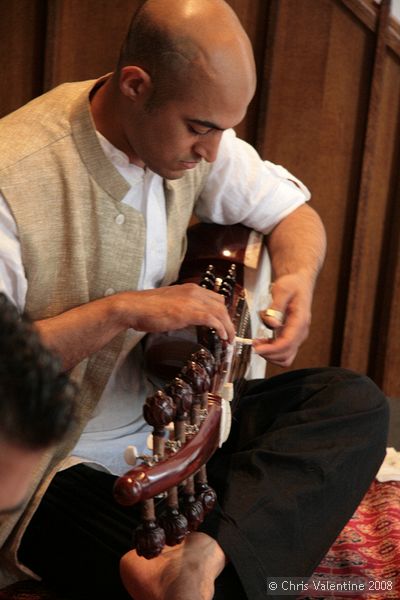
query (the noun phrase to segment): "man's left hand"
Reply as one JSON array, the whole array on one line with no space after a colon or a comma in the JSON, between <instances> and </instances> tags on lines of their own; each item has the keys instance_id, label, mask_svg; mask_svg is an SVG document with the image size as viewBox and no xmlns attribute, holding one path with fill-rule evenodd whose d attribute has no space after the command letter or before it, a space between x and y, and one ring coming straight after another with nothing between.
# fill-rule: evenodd
<instances>
[{"instance_id":1,"label":"man's left hand","mask_svg":"<svg viewBox=\"0 0 400 600\"><path fill-rule=\"evenodd\" d=\"M300 274L287 274L276 279L271 289L272 301L269 307L269 315L261 313L261 318L267 326L274 330L275 334L273 339L262 338L254 340L254 350L267 360L279 366L286 367L290 366L293 362L300 346L308 336L311 319L312 286L308 278L304 277Z\"/></svg>"}]
</instances>

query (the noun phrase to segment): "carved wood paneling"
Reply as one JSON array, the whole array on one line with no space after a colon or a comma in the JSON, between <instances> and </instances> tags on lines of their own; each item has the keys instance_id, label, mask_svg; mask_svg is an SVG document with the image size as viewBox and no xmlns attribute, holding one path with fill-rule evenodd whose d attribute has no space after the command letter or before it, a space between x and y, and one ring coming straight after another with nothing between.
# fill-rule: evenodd
<instances>
[{"instance_id":1,"label":"carved wood paneling","mask_svg":"<svg viewBox=\"0 0 400 600\"><path fill-rule=\"evenodd\" d=\"M20 0L14 1L0 0L0 117L9 113L28 101L33 97L41 93L43 76L43 62L45 42L46 22L46 16L45 3L41 0Z\"/></svg>"},{"instance_id":2,"label":"carved wood paneling","mask_svg":"<svg viewBox=\"0 0 400 600\"><path fill-rule=\"evenodd\" d=\"M329 249L326 263L318 285L314 306L314 318L310 338L304 346L294 366L337 364L367 373L390 395L400 396L400 360L398 336L400 313L399 259L400 215L398 207L400 150L398 25L387 18L389 0L383 0L380 8L371 0L320 0L302 0L295 5L289 0L277 0L273 5L273 39L267 41L267 59L263 83L264 110L260 114L258 142L261 153L276 162L282 162L302 178L313 191L313 202L326 224ZM275 368L269 368L270 373L280 372Z\"/></svg>"},{"instance_id":3,"label":"carved wood paneling","mask_svg":"<svg viewBox=\"0 0 400 600\"><path fill-rule=\"evenodd\" d=\"M377 26L378 14L377 8L376 4L374 0L342 0L342 4L348 7L349 10L353 12L357 19L373 31L375 31Z\"/></svg>"},{"instance_id":4,"label":"carved wood paneling","mask_svg":"<svg viewBox=\"0 0 400 600\"><path fill-rule=\"evenodd\" d=\"M270 64L266 66L264 85L267 89L264 126L259 128L259 149L262 155L289 168L309 186L313 193L312 205L319 211L326 225L328 238L328 255L318 286L313 309L314 316L311 334L296 362L296 366L317 365L339 362L340 349L352 246L352 241L362 157L374 45L373 34L342 5L328 0L303 0L295 5L289 0L278 0L275 4L275 25Z\"/></svg>"},{"instance_id":5,"label":"carved wood paneling","mask_svg":"<svg viewBox=\"0 0 400 600\"><path fill-rule=\"evenodd\" d=\"M397 333L400 329L400 173L400 26L391 19L383 27L379 17L380 6L372 0L227 0L242 22L253 44L259 77L257 93L245 119L237 128L240 136L255 144L263 157L284 165L307 184L313 192L312 204L322 216L327 229L329 247L327 260L316 290L312 330L294 367L340 364L369 373L387 394L400 396L400 341ZM113 69L120 45L138 0L0 0L0 114L6 114L48 88L62 82L96 77ZM380 69L374 71L378 38L380 42ZM372 100L378 94L378 102Z\"/></svg>"},{"instance_id":6,"label":"carved wood paneling","mask_svg":"<svg viewBox=\"0 0 400 600\"><path fill-rule=\"evenodd\" d=\"M73 0L53 0L49 3L46 63L45 88L49 89L62 82L95 78L114 69L120 46L129 25L133 12L139 4L140 0Z\"/></svg>"},{"instance_id":7,"label":"carved wood paneling","mask_svg":"<svg viewBox=\"0 0 400 600\"><path fill-rule=\"evenodd\" d=\"M376 133L376 155L371 176L371 191L375 203L386 207L384 226L379 253L379 268L375 296L372 328L369 349L369 371L376 382L390 395L400 398L400 304L400 129L400 58L389 49L386 54L382 79L382 97ZM369 237L374 237L372 231Z\"/></svg>"},{"instance_id":8,"label":"carved wood paneling","mask_svg":"<svg viewBox=\"0 0 400 600\"><path fill-rule=\"evenodd\" d=\"M379 268L379 260L386 210L386 198L382 198L380 191L384 190L386 196L387 186L381 186L384 182L387 162L381 160L378 136L380 127L380 117L382 109L384 71L386 60L385 32L387 28L389 13L389 3L383 0L376 47L369 105L368 120L365 137L363 163L357 207L357 217L354 234L354 239L345 325L341 360L343 365L354 368L363 372L367 372L369 355L368 351L374 315L374 306Z\"/></svg>"},{"instance_id":9,"label":"carved wood paneling","mask_svg":"<svg viewBox=\"0 0 400 600\"><path fill-rule=\"evenodd\" d=\"M228 3L236 13L248 35L253 47L255 57L258 76L259 80L263 71L264 65L265 41L268 28L268 17L270 5L270 0L252 0L252 2L240 0L227 0ZM249 107L245 118L235 129L239 137L254 145L256 140L257 127L258 123L258 115L260 99L260 86L257 86L256 94Z\"/></svg>"}]
</instances>

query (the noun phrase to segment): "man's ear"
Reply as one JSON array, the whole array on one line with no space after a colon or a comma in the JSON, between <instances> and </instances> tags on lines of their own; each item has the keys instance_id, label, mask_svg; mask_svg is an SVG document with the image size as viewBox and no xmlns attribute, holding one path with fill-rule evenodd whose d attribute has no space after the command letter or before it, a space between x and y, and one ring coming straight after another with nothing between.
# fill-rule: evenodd
<instances>
[{"instance_id":1,"label":"man's ear","mask_svg":"<svg viewBox=\"0 0 400 600\"><path fill-rule=\"evenodd\" d=\"M152 85L152 81L149 73L140 67L136 66L126 66L121 68L119 82L121 92L130 99L135 101L141 97L147 96L151 89Z\"/></svg>"}]
</instances>

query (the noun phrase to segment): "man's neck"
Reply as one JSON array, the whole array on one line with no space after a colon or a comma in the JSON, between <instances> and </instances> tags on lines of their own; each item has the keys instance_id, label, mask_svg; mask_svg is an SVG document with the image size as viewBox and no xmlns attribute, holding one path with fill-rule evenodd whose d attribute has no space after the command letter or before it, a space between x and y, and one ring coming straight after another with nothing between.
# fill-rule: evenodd
<instances>
[{"instance_id":1,"label":"man's neck","mask_svg":"<svg viewBox=\"0 0 400 600\"><path fill-rule=\"evenodd\" d=\"M145 165L133 151L126 139L119 118L118 120L116 107L118 103L118 92L113 76L109 77L94 87L90 96L91 112L97 130L114 146L123 152L128 156L130 162L144 169Z\"/></svg>"}]
</instances>

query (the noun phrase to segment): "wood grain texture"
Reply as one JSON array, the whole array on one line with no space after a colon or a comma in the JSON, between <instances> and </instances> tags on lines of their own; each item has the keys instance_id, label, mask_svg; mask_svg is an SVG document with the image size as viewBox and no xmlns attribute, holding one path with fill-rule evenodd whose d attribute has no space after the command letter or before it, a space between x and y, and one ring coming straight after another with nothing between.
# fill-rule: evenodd
<instances>
[{"instance_id":1,"label":"wood grain texture","mask_svg":"<svg viewBox=\"0 0 400 600\"><path fill-rule=\"evenodd\" d=\"M399 370L400 352L398 337L400 318L399 214L400 114L400 26L393 19L379 20L382 8L372 0L227 0L246 29L254 48L259 79L257 92L245 119L237 128L239 135L256 146L263 157L285 166L309 186L313 195L312 204L321 215L327 229L329 249L327 259L317 287L313 309L313 323L309 340L303 346L294 367L340 364L370 374L388 395L400 396ZM4 115L45 90L62 82L96 77L114 68L120 45L139 0L0 0L0 114ZM374 69L379 30L380 67Z\"/></svg>"},{"instance_id":2,"label":"wood grain texture","mask_svg":"<svg viewBox=\"0 0 400 600\"><path fill-rule=\"evenodd\" d=\"M313 310L314 315L311 333L294 366L316 366L339 363L342 331L357 198L357 190L363 152L363 139L365 131L374 42L371 32L338 2L303 0L295 5L289 0L279 0L276 4L276 23L270 64L266 66L266 80L264 84L268 90L264 124L259 129L259 149L263 157L284 165L307 184L313 192L312 204L320 213L327 228L328 242L328 256L317 288Z\"/></svg>"},{"instance_id":3,"label":"wood grain texture","mask_svg":"<svg viewBox=\"0 0 400 600\"><path fill-rule=\"evenodd\" d=\"M377 27L379 9L377 3L372 0L341 0L343 5L353 12L356 18L373 31L375 32Z\"/></svg>"},{"instance_id":4,"label":"wood grain texture","mask_svg":"<svg viewBox=\"0 0 400 600\"><path fill-rule=\"evenodd\" d=\"M374 380L391 396L400 398L400 338L398 334L400 330L400 166L400 59L389 49L386 56L382 85L382 103L377 132L377 145L376 160L373 167L371 191L376 203L386 207L386 211L379 253L379 269L375 297L369 359L369 370Z\"/></svg>"},{"instance_id":5,"label":"wood grain texture","mask_svg":"<svg viewBox=\"0 0 400 600\"><path fill-rule=\"evenodd\" d=\"M387 44L400 59L400 23L396 20L390 17L389 21L389 25L386 38L387 38Z\"/></svg>"},{"instance_id":6,"label":"wood grain texture","mask_svg":"<svg viewBox=\"0 0 400 600\"><path fill-rule=\"evenodd\" d=\"M119 53L119 49L129 25L132 15L139 4L139 0L115 0L111 2L107 0L53 0L49 4L45 83L45 89L49 89L63 82L89 79L98 77L113 70Z\"/></svg>"},{"instance_id":7,"label":"wood grain texture","mask_svg":"<svg viewBox=\"0 0 400 600\"><path fill-rule=\"evenodd\" d=\"M341 361L344 366L367 372L369 361L369 351L374 313L374 300L377 294L377 283L379 271L379 259L386 209L386 193L382 203L380 190L384 181L387 161L383 162L379 142L384 99L383 86L387 54L386 47L386 33L389 17L389 0L382 0L375 55L368 114L368 120L364 145L364 152L356 219L346 314ZM385 144L390 140L386 139Z\"/></svg>"},{"instance_id":8,"label":"wood grain texture","mask_svg":"<svg viewBox=\"0 0 400 600\"><path fill-rule=\"evenodd\" d=\"M38 0L18 0L11 2L0 0L0 118L28 101L33 97L41 93L43 74L43 62L45 42L46 22L45 2Z\"/></svg>"},{"instance_id":9,"label":"wood grain texture","mask_svg":"<svg viewBox=\"0 0 400 600\"><path fill-rule=\"evenodd\" d=\"M236 13L242 24L253 46L258 77L260 77L264 67L264 60L265 40L268 33L268 23L270 4L270 0L227 0L228 3ZM245 118L235 129L239 137L254 145L256 140L257 122L257 118L260 101L260 86L258 86L254 97L249 107Z\"/></svg>"}]
</instances>

